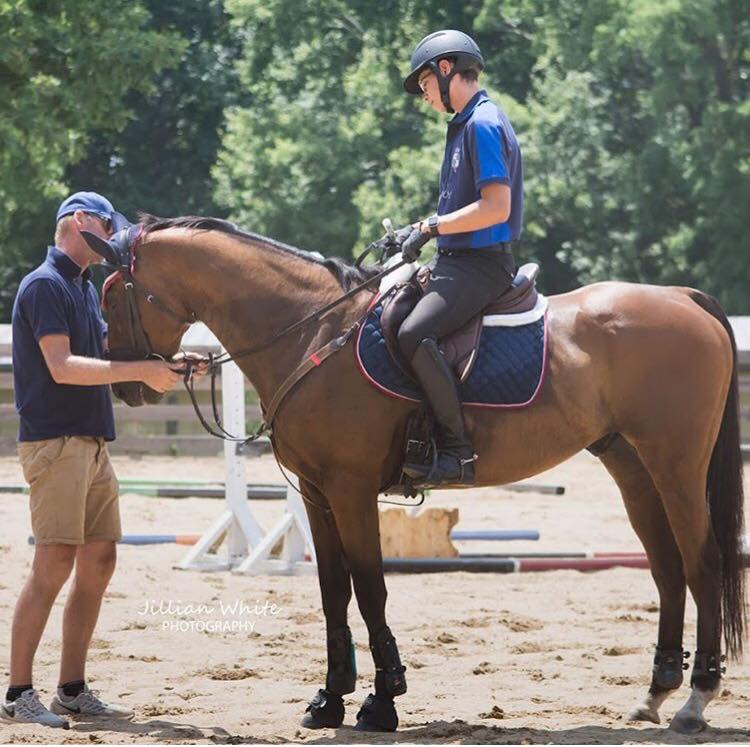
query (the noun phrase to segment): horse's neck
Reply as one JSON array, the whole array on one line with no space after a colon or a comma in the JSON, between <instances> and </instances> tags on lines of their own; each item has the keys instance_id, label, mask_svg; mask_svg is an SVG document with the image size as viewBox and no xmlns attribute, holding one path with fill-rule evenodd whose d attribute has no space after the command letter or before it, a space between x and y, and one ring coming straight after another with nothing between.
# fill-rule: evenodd
<instances>
[{"instance_id":1,"label":"horse's neck","mask_svg":"<svg viewBox=\"0 0 750 747\"><path fill-rule=\"evenodd\" d=\"M250 244L228 235L211 232L193 237L180 248L181 277L176 285L179 300L194 312L211 330L230 354L236 354L265 342L275 334L340 296L343 291L333 275L322 265L302 257L263 245ZM342 305L320 321L315 321L255 354L239 357L237 363L258 391L266 405L280 384L306 356L331 339L343 328L363 299ZM172 252L171 269L176 267Z\"/></svg>"}]
</instances>

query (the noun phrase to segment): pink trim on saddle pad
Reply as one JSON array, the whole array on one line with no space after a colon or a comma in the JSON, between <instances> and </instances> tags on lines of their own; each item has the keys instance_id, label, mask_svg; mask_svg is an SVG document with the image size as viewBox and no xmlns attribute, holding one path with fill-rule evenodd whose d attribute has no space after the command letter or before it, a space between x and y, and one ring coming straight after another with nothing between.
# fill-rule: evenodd
<instances>
[{"instance_id":1,"label":"pink trim on saddle pad","mask_svg":"<svg viewBox=\"0 0 750 747\"><path fill-rule=\"evenodd\" d=\"M548 326L547 309L544 313L544 335L542 369L536 389L528 400L522 403L498 404L475 402L463 402L463 406L497 409L519 409L533 404L541 391L546 377L548 358ZM365 324L363 323L359 329L354 347L355 358L360 371L366 380L377 389L387 396L416 404L419 400L398 393L384 386L370 376L361 359L359 352L361 338L364 332ZM380 300L381 294L378 292L368 308L368 315Z\"/></svg>"}]
</instances>

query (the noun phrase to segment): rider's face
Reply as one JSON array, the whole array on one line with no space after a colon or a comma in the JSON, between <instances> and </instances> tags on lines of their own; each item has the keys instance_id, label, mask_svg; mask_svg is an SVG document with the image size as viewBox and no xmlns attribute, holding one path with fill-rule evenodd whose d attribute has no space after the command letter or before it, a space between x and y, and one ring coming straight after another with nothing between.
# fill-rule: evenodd
<instances>
[{"instance_id":1,"label":"rider's face","mask_svg":"<svg viewBox=\"0 0 750 747\"><path fill-rule=\"evenodd\" d=\"M443 113L446 111L441 99L437 77L431 69L425 69L418 78L418 84L422 92L422 99L436 111ZM441 72L445 74L450 71L451 67L449 61L440 60Z\"/></svg>"}]
</instances>

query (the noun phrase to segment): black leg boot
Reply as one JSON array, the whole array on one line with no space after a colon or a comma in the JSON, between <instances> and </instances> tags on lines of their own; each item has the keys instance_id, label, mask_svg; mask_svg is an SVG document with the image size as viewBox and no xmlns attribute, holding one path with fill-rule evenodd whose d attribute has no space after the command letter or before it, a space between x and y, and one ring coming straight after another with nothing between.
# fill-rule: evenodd
<instances>
[{"instance_id":1,"label":"black leg boot","mask_svg":"<svg viewBox=\"0 0 750 747\"><path fill-rule=\"evenodd\" d=\"M462 410L456 381L452 370L440 351L435 340L428 338L421 342L411 361L412 368L423 390L442 432L437 453L432 465L405 463L403 471L421 487L438 486L442 484L460 485L471 485L474 481L474 454L472 445L465 433Z\"/></svg>"}]
</instances>

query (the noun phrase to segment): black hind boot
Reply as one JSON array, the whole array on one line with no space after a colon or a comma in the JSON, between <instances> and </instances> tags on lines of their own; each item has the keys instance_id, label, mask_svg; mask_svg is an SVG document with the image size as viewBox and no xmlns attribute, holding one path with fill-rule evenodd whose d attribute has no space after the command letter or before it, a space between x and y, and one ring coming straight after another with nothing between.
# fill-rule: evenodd
<instances>
[{"instance_id":1,"label":"black hind boot","mask_svg":"<svg viewBox=\"0 0 750 747\"><path fill-rule=\"evenodd\" d=\"M442 484L471 485L474 481L474 454L472 445L465 432L462 411L457 384L453 372L433 339L427 338L421 342L412 359L411 366L424 392L441 431L437 452L431 465L406 463L402 470L421 487L437 486Z\"/></svg>"}]
</instances>

